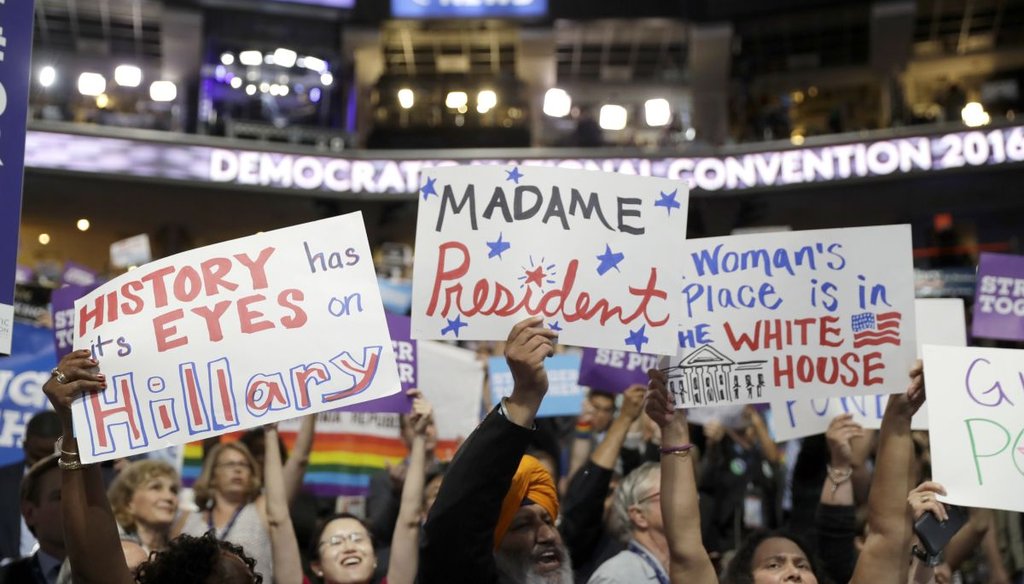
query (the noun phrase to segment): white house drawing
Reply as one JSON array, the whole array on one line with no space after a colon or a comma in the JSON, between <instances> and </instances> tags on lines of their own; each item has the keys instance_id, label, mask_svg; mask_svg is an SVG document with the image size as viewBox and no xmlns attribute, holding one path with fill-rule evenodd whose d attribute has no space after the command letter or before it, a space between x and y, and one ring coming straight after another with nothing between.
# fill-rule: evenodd
<instances>
[{"instance_id":1,"label":"white house drawing","mask_svg":"<svg viewBox=\"0 0 1024 584\"><path fill-rule=\"evenodd\" d=\"M678 406L687 407L698 405L713 405L730 403L744 399L748 401L761 398L765 384L764 374L761 370L766 361L735 362L710 345L704 345L685 356L676 366L670 368L666 371L669 380L668 387Z\"/></svg>"}]
</instances>

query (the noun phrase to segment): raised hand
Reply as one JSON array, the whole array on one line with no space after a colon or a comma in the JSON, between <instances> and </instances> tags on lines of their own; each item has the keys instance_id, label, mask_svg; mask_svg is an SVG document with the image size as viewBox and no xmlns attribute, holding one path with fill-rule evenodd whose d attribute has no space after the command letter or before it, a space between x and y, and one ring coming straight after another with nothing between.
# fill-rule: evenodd
<instances>
[{"instance_id":1,"label":"raised hand","mask_svg":"<svg viewBox=\"0 0 1024 584\"><path fill-rule=\"evenodd\" d=\"M636 420L643 413L645 393L647 389L644 385L635 384L627 388L623 394L623 399L620 411L620 416L632 422Z\"/></svg>"},{"instance_id":2,"label":"raised hand","mask_svg":"<svg viewBox=\"0 0 1024 584\"><path fill-rule=\"evenodd\" d=\"M663 429L673 423L676 414L673 402L670 398L667 389L667 376L662 370L652 369L648 373L650 379L646 396L645 411L654 423L659 427Z\"/></svg>"},{"instance_id":3,"label":"raised hand","mask_svg":"<svg viewBox=\"0 0 1024 584\"><path fill-rule=\"evenodd\" d=\"M864 431L861 425L853 421L853 414L842 414L833 418L825 434L830 453L831 463L834 468L850 468L853 464L853 439L864 437Z\"/></svg>"},{"instance_id":4,"label":"raised hand","mask_svg":"<svg viewBox=\"0 0 1024 584\"><path fill-rule=\"evenodd\" d=\"M412 409L407 422L417 436L425 436L429 427L433 420L432 416L433 410L431 405L418 389L412 389L407 392L407 395L413 398Z\"/></svg>"},{"instance_id":5,"label":"raised hand","mask_svg":"<svg viewBox=\"0 0 1024 584\"><path fill-rule=\"evenodd\" d=\"M941 521L948 521L948 513L944 505L936 499L936 495L946 495L945 489L941 484L931 481L926 481L910 492L907 497L907 501L913 511L913 516L915 521L921 517L925 512L930 511Z\"/></svg>"},{"instance_id":6,"label":"raised hand","mask_svg":"<svg viewBox=\"0 0 1024 584\"><path fill-rule=\"evenodd\" d=\"M543 317L531 317L516 324L510 332L505 349L505 356L514 380L513 390L506 403L508 416L512 422L525 427L532 427L533 421L548 388L548 378L543 359L553 355L557 333L543 326Z\"/></svg>"},{"instance_id":7,"label":"raised hand","mask_svg":"<svg viewBox=\"0 0 1024 584\"><path fill-rule=\"evenodd\" d=\"M104 390L108 386L105 376L99 372L97 361L91 357L90 350L78 350L65 355L54 369L50 378L45 383L43 387L44 392L63 422L65 430L71 429L72 425L71 405L75 398L84 393Z\"/></svg>"}]
</instances>

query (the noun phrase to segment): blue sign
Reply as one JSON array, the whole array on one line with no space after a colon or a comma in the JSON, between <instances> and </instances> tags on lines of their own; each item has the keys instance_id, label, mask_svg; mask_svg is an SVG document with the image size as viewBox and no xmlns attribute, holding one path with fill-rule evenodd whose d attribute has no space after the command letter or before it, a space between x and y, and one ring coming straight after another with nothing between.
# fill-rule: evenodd
<instances>
[{"instance_id":1,"label":"blue sign","mask_svg":"<svg viewBox=\"0 0 1024 584\"><path fill-rule=\"evenodd\" d=\"M558 354L545 360L544 364L548 375L549 385L548 391L537 414L537 417L576 416L581 412L585 391L577 382L580 368L580 356L572 354ZM505 359L501 357L490 357L488 363L492 404L497 405L502 398L511 394L514 384L513 377Z\"/></svg>"},{"instance_id":2,"label":"blue sign","mask_svg":"<svg viewBox=\"0 0 1024 584\"><path fill-rule=\"evenodd\" d=\"M50 376L49 372L57 363L52 330L16 321L14 325L14 338L13 351L9 357L0 357L0 466L12 464L23 459L22 442L27 424L33 415L48 407L47 400L42 391L42 386Z\"/></svg>"},{"instance_id":3,"label":"blue sign","mask_svg":"<svg viewBox=\"0 0 1024 584\"><path fill-rule=\"evenodd\" d=\"M391 5L393 18L425 19L462 18L540 18L547 15L547 0L392 0Z\"/></svg>"},{"instance_id":4,"label":"blue sign","mask_svg":"<svg viewBox=\"0 0 1024 584\"><path fill-rule=\"evenodd\" d=\"M33 0L16 0L6 2L0 1L0 354L10 354L13 329L13 305L19 232L24 161L33 23Z\"/></svg>"}]
</instances>

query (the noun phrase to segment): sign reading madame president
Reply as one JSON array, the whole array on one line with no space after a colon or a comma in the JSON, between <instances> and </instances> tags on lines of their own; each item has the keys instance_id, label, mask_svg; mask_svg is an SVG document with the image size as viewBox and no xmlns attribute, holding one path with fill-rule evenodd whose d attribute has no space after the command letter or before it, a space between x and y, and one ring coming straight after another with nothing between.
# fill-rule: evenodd
<instances>
[{"instance_id":1,"label":"sign reading madame president","mask_svg":"<svg viewBox=\"0 0 1024 584\"><path fill-rule=\"evenodd\" d=\"M676 334L683 308L674 294L682 277L682 261L676 252L684 243L688 200L686 188L681 182L604 173L532 167L483 166L438 168L425 172L418 213L411 336L418 339L505 340L514 323L529 316L543 316L546 327L559 332L561 342L574 345L667 354L675 352Z\"/></svg>"}]
</instances>

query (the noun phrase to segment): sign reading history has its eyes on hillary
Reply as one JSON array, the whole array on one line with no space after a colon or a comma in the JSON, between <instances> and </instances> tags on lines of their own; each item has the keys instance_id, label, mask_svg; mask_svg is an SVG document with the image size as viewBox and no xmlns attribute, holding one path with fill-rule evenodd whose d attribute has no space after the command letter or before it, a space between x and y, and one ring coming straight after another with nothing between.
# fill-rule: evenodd
<instances>
[{"instance_id":1,"label":"sign reading history has its eyes on hillary","mask_svg":"<svg viewBox=\"0 0 1024 584\"><path fill-rule=\"evenodd\" d=\"M399 18L422 19L429 18L535 18L547 16L547 0L391 0L392 17Z\"/></svg>"}]
</instances>

